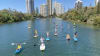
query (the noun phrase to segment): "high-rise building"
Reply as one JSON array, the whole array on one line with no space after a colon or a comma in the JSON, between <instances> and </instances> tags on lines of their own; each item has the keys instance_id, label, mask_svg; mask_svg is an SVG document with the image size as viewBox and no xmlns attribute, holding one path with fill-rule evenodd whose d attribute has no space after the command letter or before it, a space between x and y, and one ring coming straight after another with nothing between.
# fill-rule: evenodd
<instances>
[{"instance_id":1,"label":"high-rise building","mask_svg":"<svg viewBox=\"0 0 100 56\"><path fill-rule=\"evenodd\" d=\"M75 7L77 10L82 8L82 6L83 2L81 0L77 0L75 4Z\"/></svg>"},{"instance_id":2,"label":"high-rise building","mask_svg":"<svg viewBox=\"0 0 100 56\"><path fill-rule=\"evenodd\" d=\"M100 0L95 0L95 5L97 6L100 2Z\"/></svg>"},{"instance_id":3,"label":"high-rise building","mask_svg":"<svg viewBox=\"0 0 100 56\"><path fill-rule=\"evenodd\" d=\"M97 12L100 13L100 0L95 0L95 4L97 9Z\"/></svg>"},{"instance_id":4,"label":"high-rise building","mask_svg":"<svg viewBox=\"0 0 100 56\"><path fill-rule=\"evenodd\" d=\"M64 13L64 6L62 4L55 1L54 6L54 14L55 12L57 16L58 16Z\"/></svg>"},{"instance_id":5,"label":"high-rise building","mask_svg":"<svg viewBox=\"0 0 100 56\"><path fill-rule=\"evenodd\" d=\"M47 5L46 4L42 4L41 6L40 4L40 15L45 17L48 16L47 11Z\"/></svg>"},{"instance_id":6,"label":"high-rise building","mask_svg":"<svg viewBox=\"0 0 100 56\"><path fill-rule=\"evenodd\" d=\"M47 6L48 10L47 8L48 12L48 16L52 15L52 0L47 0Z\"/></svg>"},{"instance_id":7,"label":"high-rise building","mask_svg":"<svg viewBox=\"0 0 100 56\"><path fill-rule=\"evenodd\" d=\"M27 13L32 14L34 11L34 0L26 0L26 5Z\"/></svg>"}]
</instances>

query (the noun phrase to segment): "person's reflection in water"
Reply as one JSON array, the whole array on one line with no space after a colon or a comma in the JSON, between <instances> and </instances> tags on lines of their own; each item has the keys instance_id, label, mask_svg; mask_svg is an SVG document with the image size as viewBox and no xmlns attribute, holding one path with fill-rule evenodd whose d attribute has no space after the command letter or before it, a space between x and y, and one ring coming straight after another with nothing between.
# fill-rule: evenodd
<instances>
[{"instance_id":1,"label":"person's reflection in water","mask_svg":"<svg viewBox=\"0 0 100 56\"><path fill-rule=\"evenodd\" d=\"M70 42L70 41L66 40L66 42L69 46Z\"/></svg>"},{"instance_id":2,"label":"person's reflection in water","mask_svg":"<svg viewBox=\"0 0 100 56\"><path fill-rule=\"evenodd\" d=\"M72 43L76 46L79 44L76 42Z\"/></svg>"},{"instance_id":3,"label":"person's reflection in water","mask_svg":"<svg viewBox=\"0 0 100 56\"><path fill-rule=\"evenodd\" d=\"M74 35L75 38L77 38L78 34L77 35L77 30Z\"/></svg>"},{"instance_id":4,"label":"person's reflection in water","mask_svg":"<svg viewBox=\"0 0 100 56\"><path fill-rule=\"evenodd\" d=\"M40 56L46 56L44 51L42 51Z\"/></svg>"},{"instance_id":5,"label":"person's reflection in water","mask_svg":"<svg viewBox=\"0 0 100 56\"><path fill-rule=\"evenodd\" d=\"M20 53L15 55L12 56L22 56L23 54L23 52Z\"/></svg>"}]
</instances>

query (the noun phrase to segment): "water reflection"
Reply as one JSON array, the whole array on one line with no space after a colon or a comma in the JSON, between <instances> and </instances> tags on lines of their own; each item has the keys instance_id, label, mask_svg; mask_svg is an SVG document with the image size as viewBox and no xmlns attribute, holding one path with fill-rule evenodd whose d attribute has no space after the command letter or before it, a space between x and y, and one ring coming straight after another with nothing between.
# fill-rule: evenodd
<instances>
[{"instance_id":1,"label":"water reflection","mask_svg":"<svg viewBox=\"0 0 100 56\"><path fill-rule=\"evenodd\" d=\"M42 51L40 56L47 56L44 54L46 53Z\"/></svg>"},{"instance_id":2,"label":"water reflection","mask_svg":"<svg viewBox=\"0 0 100 56\"><path fill-rule=\"evenodd\" d=\"M99 39L100 33L100 29L96 30L96 29L92 27L92 28L88 26L77 24L76 23L77 27L75 28L74 28L72 23L70 22L65 21L57 19L51 19L47 18L49 19L37 19L33 21L26 21L18 23L12 24L8 24L1 26L0 27L0 33L3 33L1 34L0 35L0 50L3 50L0 53L0 55L5 56L13 56L11 55L15 53L14 52L16 48L16 46L9 46L8 43L17 42L25 42L28 44L24 45L23 46L24 50L19 54L16 56L66 56L66 55L69 56L99 56L100 54L100 47L99 49L100 45L100 37ZM44 52L41 52L39 48L40 44L40 38L42 35L45 39L47 37L46 34L46 32L49 32L50 34L50 41L45 41L46 49ZM78 42L74 42L73 38L76 31L78 32ZM57 28L58 32L58 36L54 36L55 27L56 23L58 25ZM37 30L38 32L39 37L35 38L33 37L34 35L34 30ZM70 34L71 38L71 40L70 41L66 40L66 34ZM32 28L27 28L30 27ZM13 55L14 56L15 56L17 55Z\"/></svg>"}]
</instances>

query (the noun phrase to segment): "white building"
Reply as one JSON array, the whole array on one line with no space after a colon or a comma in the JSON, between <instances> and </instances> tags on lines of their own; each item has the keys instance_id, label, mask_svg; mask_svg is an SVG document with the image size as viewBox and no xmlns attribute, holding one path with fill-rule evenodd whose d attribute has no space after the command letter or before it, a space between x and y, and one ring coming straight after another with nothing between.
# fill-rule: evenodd
<instances>
[{"instance_id":1,"label":"white building","mask_svg":"<svg viewBox=\"0 0 100 56\"><path fill-rule=\"evenodd\" d=\"M47 5L43 4L41 5L40 6L40 15L45 17L48 16L47 9Z\"/></svg>"},{"instance_id":2,"label":"white building","mask_svg":"<svg viewBox=\"0 0 100 56\"><path fill-rule=\"evenodd\" d=\"M97 9L97 12L100 13L100 0L95 0L95 4Z\"/></svg>"},{"instance_id":3,"label":"white building","mask_svg":"<svg viewBox=\"0 0 100 56\"><path fill-rule=\"evenodd\" d=\"M77 0L75 4L75 7L77 10L82 8L82 6L83 2L81 0Z\"/></svg>"},{"instance_id":4,"label":"white building","mask_svg":"<svg viewBox=\"0 0 100 56\"><path fill-rule=\"evenodd\" d=\"M64 6L62 4L55 1L54 6L54 11L56 14L58 16L64 13Z\"/></svg>"},{"instance_id":5,"label":"white building","mask_svg":"<svg viewBox=\"0 0 100 56\"><path fill-rule=\"evenodd\" d=\"M52 0L47 0L47 8L48 16L52 15Z\"/></svg>"},{"instance_id":6,"label":"white building","mask_svg":"<svg viewBox=\"0 0 100 56\"><path fill-rule=\"evenodd\" d=\"M100 0L95 0L95 5L97 6L100 2Z\"/></svg>"},{"instance_id":7,"label":"white building","mask_svg":"<svg viewBox=\"0 0 100 56\"><path fill-rule=\"evenodd\" d=\"M34 11L34 0L26 0L26 5L27 13L32 14Z\"/></svg>"}]
</instances>

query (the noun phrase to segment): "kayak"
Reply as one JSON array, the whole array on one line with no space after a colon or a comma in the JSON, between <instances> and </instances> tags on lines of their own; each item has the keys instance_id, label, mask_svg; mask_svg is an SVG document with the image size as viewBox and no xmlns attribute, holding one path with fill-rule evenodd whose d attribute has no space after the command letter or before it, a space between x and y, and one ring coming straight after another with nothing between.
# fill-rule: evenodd
<instances>
[{"instance_id":1,"label":"kayak","mask_svg":"<svg viewBox=\"0 0 100 56\"><path fill-rule=\"evenodd\" d=\"M49 41L51 39L47 37L46 40Z\"/></svg>"},{"instance_id":2,"label":"kayak","mask_svg":"<svg viewBox=\"0 0 100 56\"><path fill-rule=\"evenodd\" d=\"M22 51L22 47L19 43L18 45L15 52L17 54L21 52Z\"/></svg>"},{"instance_id":3,"label":"kayak","mask_svg":"<svg viewBox=\"0 0 100 56\"><path fill-rule=\"evenodd\" d=\"M17 54L21 52L22 50L22 48L18 49L17 48L15 53Z\"/></svg>"},{"instance_id":4,"label":"kayak","mask_svg":"<svg viewBox=\"0 0 100 56\"><path fill-rule=\"evenodd\" d=\"M75 38L73 38L76 43L78 41L78 39L74 37Z\"/></svg>"},{"instance_id":5,"label":"kayak","mask_svg":"<svg viewBox=\"0 0 100 56\"><path fill-rule=\"evenodd\" d=\"M43 42L40 46L40 50L43 51L45 50L45 44Z\"/></svg>"}]
</instances>

